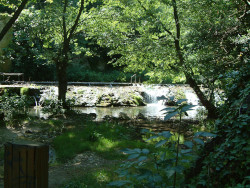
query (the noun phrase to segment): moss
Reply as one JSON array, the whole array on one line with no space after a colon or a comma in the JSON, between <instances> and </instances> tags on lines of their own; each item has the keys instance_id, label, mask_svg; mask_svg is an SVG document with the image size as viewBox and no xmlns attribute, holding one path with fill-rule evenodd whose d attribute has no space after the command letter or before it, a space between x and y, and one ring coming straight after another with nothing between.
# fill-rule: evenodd
<instances>
[{"instance_id":1,"label":"moss","mask_svg":"<svg viewBox=\"0 0 250 188\"><path fill-rule=\"evenodd\" d=\"M23 95L28 96L29 94L30 88L22 87L20 90L20 95Z\"/></svg>"},{"instance_id":2,"label":"moss","mask_svg":"<svg viewBox=\"0 0 250 188\"><path fill-rule=\"evenodd\" d=\"M131 97L132 95L132 101L133 99L132 103L138 106L143 106L146 104L143 102L143 98L137 95L133 95L132 93Z\"/></svg>"},{"instance_id":3,"label":"moss","mask_svg":"<svg viewBox=\"0 0 250 188\"><path fill-rule=\"evenodd\" d=\"M20 88L10 87L11 88L6 88L4 89L4 93L7 94L15 95L15 94L19 95L20 93Z\"/></svg>"},{"instance_id":4,"label":"moss","mask_svg":"<svg viewBox=\"0 0 250 188\"><path fill-rule=\"evenodd\" d=\"M183 90L182 89L178 89L175 95L175 99L177 100L182 99L186 99L186 96Z\"/></svg>"}]
</instances>

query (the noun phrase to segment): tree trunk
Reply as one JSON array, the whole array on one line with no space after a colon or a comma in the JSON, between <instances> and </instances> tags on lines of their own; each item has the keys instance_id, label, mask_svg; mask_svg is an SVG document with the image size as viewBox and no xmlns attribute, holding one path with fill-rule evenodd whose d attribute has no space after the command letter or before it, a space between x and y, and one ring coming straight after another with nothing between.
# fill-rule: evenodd
<instances>
[{"instance_id":1,"label":"tree trunk","mask_svg":"<svg viewBox=\"0 0 250 188\"><path fill-rule=\"evenodd\" d=\"M68 108L66 104L66 100L67 84L67 60L65 59L61 60L63 61L58 60L56 63L57 74L58 80L58 100L62 102L63 108Z\"/></svg>"},{"instance_id":2,"label":"tree trunk","mask_svg":"<svg viewBox=\"0 0 250 188\"><path fill-rule=\"evenodd\" d=\"M58 55L55 61L56 62L56 66L58 79L58 100L62 101L63 107L64 108L68 109L69 107L66 103L67 82L67 68L69 57L68 59L68 54L70 50L70 42L78 25L80 18L84 8L84 0L81 0L81 2L78 14L75 20L74 25L70 28L72 29L67 30L66 23L66 18L65 18L67 6L68 6L68 0L65 0L64 2L63 15L62 13L63 29L63 40L64 38L62 49L63 50L59 51Z\"/></svg>"},{"instance_id":3,"label":"tree trunk","mask_svg":"<svg viewBox=\"0 0 250 188\"><path fill-rule=\"evenodd\" d=\"M192 76L192 71L191 74L188 72L188 68L185 64L185 62L182 50L180 44L180 24L179 20L177 7L176 0L172 0L173 5L174 15L176 27L176 31L175 46L177 57L179 60L179 66L182 66L184 69L185 76L188 84L192 87L202 104L208 111L208 118L216 118L217 116L217 112L216 114L217 109L216 108L206 97L200 89L197 83L193 77Z\"/></svg>"},{"instance_id":4,"label":"tree trunk","mask_svg":"<svg viewBox=\"0 0 250 188\"><path fill-rule=\"evenodd\" d=\"M218 117L217 113L217 109L216 108L211 101L209 101L200 89L198 85L194 79L187 73L185 73L186 78L187 82L192 88L195 92L202 104L207 110L208 111L208 115L207 118L210 119L214 119Z\"/></svg>"},{"instance_id":5,"label":"tree trunk","mask_svg":"<svg viewBox=\"0 0 250 188\"><path fill-rule=\"evenodd\" d=\"M9 30L15 22L18 17L24 8L28 1L29 0L23 0L21 4L16 11L12 17L7 23L2 30L0 34L0 41L2 40L5 35Z\"/></svg>"}]
</instances>

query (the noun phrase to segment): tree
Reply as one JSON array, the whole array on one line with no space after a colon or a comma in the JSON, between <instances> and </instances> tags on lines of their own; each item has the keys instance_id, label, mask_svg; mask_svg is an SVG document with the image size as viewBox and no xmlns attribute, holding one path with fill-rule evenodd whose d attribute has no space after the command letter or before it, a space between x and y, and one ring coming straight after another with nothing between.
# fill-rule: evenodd
<instances>
[{"instance_id":1,"label":"tree","mask_svg":"<svg viewBox=\"0 0 250 188\"><path fill-rule=\"evenodd\" d=\"M4 27L0 33L0 41L2 40L5 35L9 30L15 22L24 8L25 8L26 3L27 5L28 0L23 0L19 7L18 8L15 12L14 14Z\"/></svg>"},{"instance_id":2,"label":"tree","mask_svg":"<svg viewBox=\"0 0 250 188\"><path fill-rule=\"evenodd\" d=\"M131 0L129 1L108 1L106 5L98 10L96 17L100 16L98 23L95 23L93 27L96 31L96 26L99 25L99 30L92 35L96 35L100 43L114 49L109 54L121 53L124 56L115 63L122 65L127 65L127 68L132 69L148 70L154 72L150 75L160 71L164 75L173 70L177 72L183 72L186 78L186 80L194 90L202 103L209 110L209 117L216 117L216 108L206 97L200 89L197 82L194 78L194 74L192 69L186 61L182 45L183 41L182 36L184 32L181 31L181 22L176 0L168 1L157 1ZM108 21L103 20L105 17Z\"/></svg>"},{"instance_id":3,"label":"tree","mask_svg":"<svg viewBox=\"0 0 250 188\"><path fill-rule=\"evenodd\" d=\"M40 49L41 47L43 52L39 56L47 59L47 63L55 63L58 81L58 92L59 90L58 99L62 102L64 107L66 108L67 76L67 66L71 57L71 54L74 53L73 45L77 45L77 41L73 40L78 30L79 23L83 21L84 14L85 0L74 1L76 0L55 0L53 1L46 1L41 8L35 10L31 7L30 11L34 11L34 16L31 21L34 26L30 34L30 42L34 44L34 40L40 42Z\"/></svg>"},{"instance_id":4,"label":"tree","mask_svg":"<svg viewBox=\"0 0 250 188\"><path fill-rule=\"evenodd\" d=\"M62 101L64 106L65 107L66 107L66 103L67 81L67 66L69 59L68 53L70 52L70 43L73 38L80 20L80 17L83 11L84 7L84 0L81 0L80 3L79 11L74 21L74 24L69 28L68 29L66 23L66 19L65 17L67 12L67 8L69 4L68 0L65 0L64 3L62 18L62 23L63 31L62 35L63 37L63 41L61 46L58 50L56 57L53 59L56 64L58 80L58 88L59 92L58 99Z\"/></svg>"}]
</instances>

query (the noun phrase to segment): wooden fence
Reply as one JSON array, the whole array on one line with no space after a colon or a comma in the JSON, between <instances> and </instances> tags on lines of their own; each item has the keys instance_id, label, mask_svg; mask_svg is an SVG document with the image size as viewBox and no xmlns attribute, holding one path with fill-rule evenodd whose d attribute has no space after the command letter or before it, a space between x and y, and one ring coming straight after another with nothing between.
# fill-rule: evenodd
<instances>
[{"instance_id":1,"label":"wooden fence","mask_svg":"<svg viewBox=\"0 0 250 188\"><path fill-rule=\"evenodd\" d=\"M4 188L48 188L48 167L49 149L47 145L41 144L22 144L6 143L5 146L4 174Z\"/></svg>"}]
</instances>

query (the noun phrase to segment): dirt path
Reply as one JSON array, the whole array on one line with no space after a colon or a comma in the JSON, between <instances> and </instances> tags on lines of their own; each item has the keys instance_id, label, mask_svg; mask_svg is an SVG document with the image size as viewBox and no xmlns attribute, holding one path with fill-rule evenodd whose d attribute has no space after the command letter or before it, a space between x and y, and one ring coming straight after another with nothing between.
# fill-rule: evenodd
<instances>
[{"instance_id":1,"label":"dirt path","mask_svg":"<svg viewBox=\"0 0 250 188\"><path fill-rule=\"evenodd\" d=\"M112 165L118 161L112 161L104 159L92 152L85 152L77 155L74 159L67 163L59 166L51 166L49 170L49 188L56 188L66 182L67 182L72 179L75 178L79 177L87 173L91 170L95 168L99 168L99 167Z\"/></svg>"}]
</instances>

